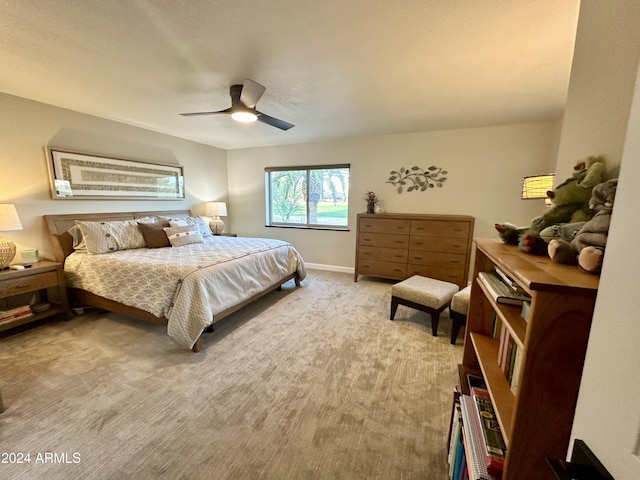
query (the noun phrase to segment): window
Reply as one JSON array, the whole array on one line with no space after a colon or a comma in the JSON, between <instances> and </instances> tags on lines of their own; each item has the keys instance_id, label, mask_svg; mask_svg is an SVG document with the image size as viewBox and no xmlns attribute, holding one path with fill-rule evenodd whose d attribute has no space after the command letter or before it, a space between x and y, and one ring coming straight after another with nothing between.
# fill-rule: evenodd
<instances>
[{"instance_id":1,"label":"window","mask_svg":"<svg viewBox=\"0 0 640 480\"><path fill-rule=\"evenodd\" d=\"M265 168L266 194L266 220L268 226L341 229L346 230L348 225L348 198L350 165L346 164L337 165Z\"/></svg>"}]
</instances>

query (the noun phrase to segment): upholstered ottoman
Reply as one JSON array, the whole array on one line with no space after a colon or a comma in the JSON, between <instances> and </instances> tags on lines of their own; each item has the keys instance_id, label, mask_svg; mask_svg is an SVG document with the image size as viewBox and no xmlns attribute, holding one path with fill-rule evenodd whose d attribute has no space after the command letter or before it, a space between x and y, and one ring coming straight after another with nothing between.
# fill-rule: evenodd
<instances>
[{"instance_id":1,"label":"upholstered ottoman","mask_svg":"<svg viewBox=\"0 0 640 480\"><path fill-rule=\"evenodd\" d=\"M429 278L417 275L411 277L396 284L392 285L391 294L392 292L391 305L390 320L394 319L398 305L404 305L422 311L426 312L431 315L432 329L433 336L437 336L437 331L440 313L449 306L453 296L460 289L456 284Z\"/></svg>"},{"instance_id":2,"label":"upholstered ottoman","mask_svg":"<svg viewBox=\"0 0 640 480\"><path fill-rule=\"evenodd\" d=\"M468 311L471 288L471 286L467 286L455 294L454 294L451 302L449 311L452 321L451 340L451 344L455 344L461 327L465 325Z\"/></svg>"}]
</instances>

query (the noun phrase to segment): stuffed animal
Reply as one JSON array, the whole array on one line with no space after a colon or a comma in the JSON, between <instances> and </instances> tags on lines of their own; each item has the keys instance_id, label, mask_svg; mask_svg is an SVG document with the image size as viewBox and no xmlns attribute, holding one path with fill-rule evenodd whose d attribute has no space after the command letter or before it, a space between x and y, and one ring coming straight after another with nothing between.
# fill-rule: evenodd
<instances>
[{"instance_id":1,"label":"stuffed animal","mask_svg":"<svg viewBox=\"0 0 640 480\"><path fill-rule=\"evenodd\" d=\"M592 219L585 224L570 242L560 239L553 239L548 246L548 254L555 262L569 264L577 264L583 269L591 273L599 273L601 268L608 236L610 222L618 180L613 178L594 187L590 203L590 207L595 213Z\"/></svg>"},{"instance_id":2,"label":"stuffed animal","mask_svg":"<svg viewBox=\"0 0 640 480\"><path fill-rule=\"evenodd\" d=\"M547 243L539 236L542 230L553 225L565 223L572 223L589 220L593 213L588 207L593 187L602 181L602 174L604 167L603 158L591 156L585 160L577 163L574 167L575 173L547 194L551 200L552 206L546 213L533 219L529 227L518 227L510 223L495 224L495 227L504 243L519 246L525 253L542 254L547 253Z\"/></svg>"}]
</instances>

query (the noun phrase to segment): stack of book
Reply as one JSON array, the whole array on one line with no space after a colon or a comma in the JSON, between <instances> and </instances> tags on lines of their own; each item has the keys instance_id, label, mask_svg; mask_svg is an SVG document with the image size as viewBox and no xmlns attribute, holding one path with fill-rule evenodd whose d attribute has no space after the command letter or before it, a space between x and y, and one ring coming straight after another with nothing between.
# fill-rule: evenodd
<instances>
[{"instance_id":1,"label":"stack of book","mask_svg":"<svg viewBox=\"0 0 640 480\"><path fill-rule=\"evenodd\" d=\"M6 321L29 316L33 315L30 305L25 305L14 308L8 310L0 311L0 322Z\"/></svg>"},{"instance_id":2,"label":"stack of book","mask_svg":"<svg viewBox=\"0 0 640 480\"><path fill-rule=\"evenodd\" d=\"M489 480L500 479L503 471L506 452L506 447L488 391L481 376L473 374L461 374L460 385L454 395L454 408L452 414L452 421L449 439L449 479L456 480L474 479ZM467 377L464 382L462 377Z\"/></svg>"},{"instance_id":3,"label":"stack of book","mask_svg":"<svg viewBox=\"0 0 640 480\"><path fill-rule=\"evenodd\" d=\"M531 302L531 297L524 290L497 269L491 272L481 272L477 275L479 279L497 303L516 305L521 305L525 302Z\"/></svg>"}]
</instances>

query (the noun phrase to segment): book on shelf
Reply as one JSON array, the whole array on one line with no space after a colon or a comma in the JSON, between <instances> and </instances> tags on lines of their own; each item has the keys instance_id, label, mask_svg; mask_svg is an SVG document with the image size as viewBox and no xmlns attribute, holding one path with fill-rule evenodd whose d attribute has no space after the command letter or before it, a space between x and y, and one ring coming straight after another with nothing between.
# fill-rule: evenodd
<instances>
[{"instance_id":1,"label":"book on shelf","mask_svg":"<svg viewBox=\"0 0 640 480\"><path fill-rule=\"evenodd\" d=\"M475 417L475 413L474 400L469 396L463 394L460 398L464 441L468 449L466 452L467 462L469 470L468 474L470 478L482 480L493 480L501 477L495 476L488 472L481 441L482 434L478 422Z\"/></svg>"},{"instance_id":2,"label":"book on shelf","mask_svg":"<svg viewBox=\"0 0 640 480\"><path fill-rule=\"evenodd\" d=\"M469 392L474 388L478 388L487 389L486 384L484 378L480 375L467 374L467 380L469 388Z\"/></svg>"},{"instance_id":3,"label":"book on shelf","mask_svg":"<svg viewBox=\"0 0 640 480\"><path fill-rule=\"evenodd\" d=\"M494 270L497 276L501 281L505 285L513 292L521 294L528 295L524 289L518 285L515 281L496 266Z\"/></svg>"},{"instance_id":4,"label":"book on shelf","mask_svg":"<svg viewBox=\"0 0 640 480\"><path fill-rule=\"evenodd\" d=\"M531 297L523 293L515 292L512 291L500 280L495 272L479 272L478 275L479 280L480 280L497 303L516 305L522 305L523 301L531 301Z\"/></svg>"},{"instance_id":5,"label":"book on shelf","mask_svg":"<svg viewBox=\"0 0 640 480\"><path fill-rule=\"evenodd\" d=\"M511 374L510 386L511 392L515 395L518 387L522 362L522 349L517 348L515 352L515 357Z\"/></svg>"},{"instance_id":6,"label":"book on shelf","mask_svg":"<svg viewBox=\"0 0 640 480\"><path fill-rule=\"evenodd\" d=\"M451 426L451 432L449 444L448 458L448 462L450 466L449 475L452 476L454 467L457 447L460 439L461 423L461 419L460 406L458 401L454 407L454 409Z\"/></svg>"},{"instance_id":7,"label":"book on shelf","mask_svg":"<svg viewBox=\"0 0 640 480\"><path fill-rule=\"evenodd\" d=\"M30 305L24 305L22 306L16 307L8 310L0 311L0 322L20 317L29 316L33 314L32 309L31 311Z\"/></svg>"},{"instance_id":8,"label":"book on shelf","mask_svg":"<svg viewBox=\"0 0 640 480\"><path fill-rule=\"evenodd\" d=\"M495 413L489 394L486 390L475 388L472 391L472 395L475 417L478 422L481 433L480 439L485 462L488 473L495 476L500 477L504 468L504 461L506 453L506 446Z\"/></svg>"}]
</instances>

